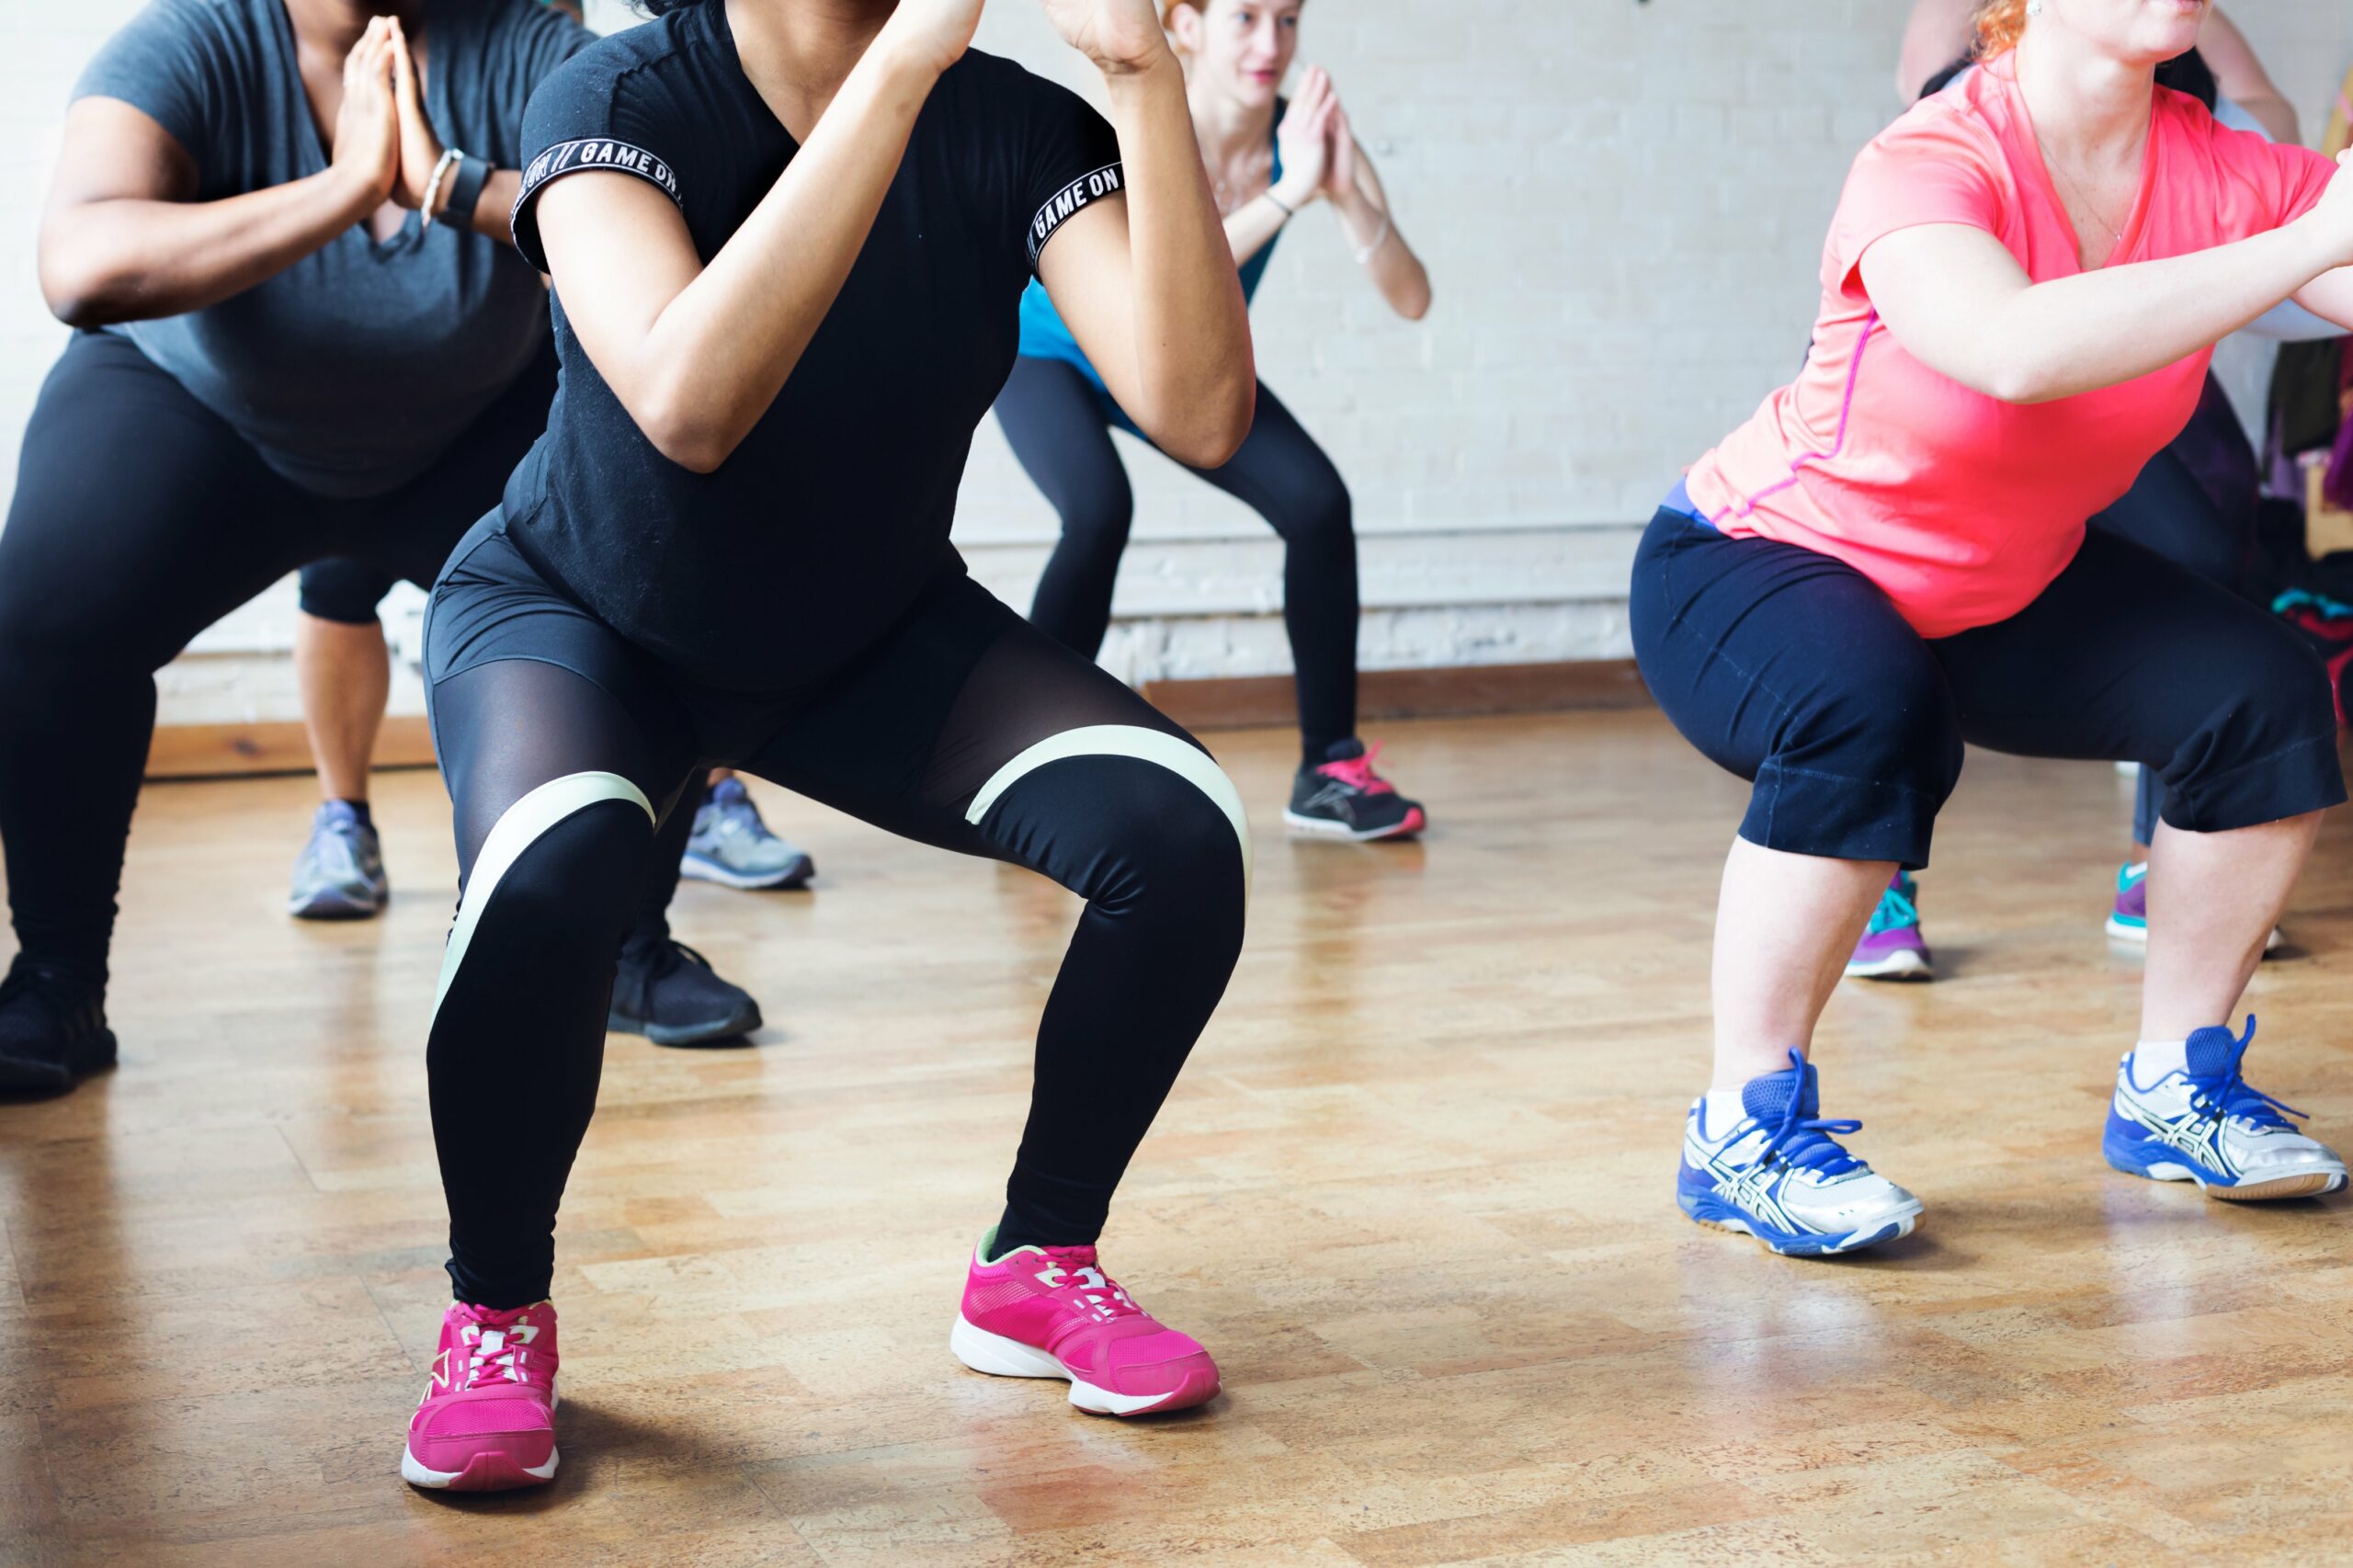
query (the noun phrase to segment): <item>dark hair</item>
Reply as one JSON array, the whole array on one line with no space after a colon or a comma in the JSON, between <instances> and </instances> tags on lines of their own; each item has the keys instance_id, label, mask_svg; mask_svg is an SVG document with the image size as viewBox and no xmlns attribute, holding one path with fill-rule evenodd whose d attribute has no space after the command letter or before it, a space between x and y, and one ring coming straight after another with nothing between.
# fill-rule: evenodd
<instances>
[{"instance_id":1,"label":"dark hair","mask_svg":"<svg viewBox=\"0 0 2353 1568\"><path fill-rule=\"evenodd\" d=\"M2215 74L2198 50L2193 50L2159 66L2155 78L2157 85L2188 94L2200 101L2211 112L2216 108L2220 89ZM1923 99L1949 85L1955 78L1978 62L1971 55L1956 60L1929 78L1917 95Z\"/></svg>"}]
</instances>

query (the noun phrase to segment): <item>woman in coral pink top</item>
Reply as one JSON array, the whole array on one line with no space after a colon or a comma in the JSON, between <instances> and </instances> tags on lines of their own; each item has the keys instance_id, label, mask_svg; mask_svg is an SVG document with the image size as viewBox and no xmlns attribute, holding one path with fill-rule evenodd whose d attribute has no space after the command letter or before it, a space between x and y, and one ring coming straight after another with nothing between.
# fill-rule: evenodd
<instances>
[{"instance_id":1,"label":"woman in coral pink top","mask_svg":"<svg viewBox=\"0 0 2353 1568\"><path fill-rule=\"evenodd\" d=\"M1631 611L1637 657L1663 708L1701 751L1756 787L1724 876L1714 960L1716 1074L1688 1120L1677 1198L1687 1213L1791 1253L1837 1253L1908 1233L1921 1206L1834 1141L1856 1124L1822 1121L1809 1051L1814 1024L1890 875L1927 864L1934 820L1960 774L1964 741L2028 756L2138 759L2165 782L2167 804L2152 849L2150 942L2140 1042L2120 1064L2103 1148L2118 1168L2237 1199L2300 1196L2343 1187L2346 1165L2243 1080L2231 1017L2327 808L2346 799L2325 675L2290 632L2256 608L2125 540L2085 530L2190 417L2214 343L2287 299L2353 325L2353 181L2320 154L2220 127L2198 101L2154 85L2156 66L2196 44L2206 0L1990 0L1977 13L1983 68L1920 103L1858 156L1825 245L1823 303L1806 370L1693 467L1649 528L1635 562Z\"/></svg>"}]
</instances>

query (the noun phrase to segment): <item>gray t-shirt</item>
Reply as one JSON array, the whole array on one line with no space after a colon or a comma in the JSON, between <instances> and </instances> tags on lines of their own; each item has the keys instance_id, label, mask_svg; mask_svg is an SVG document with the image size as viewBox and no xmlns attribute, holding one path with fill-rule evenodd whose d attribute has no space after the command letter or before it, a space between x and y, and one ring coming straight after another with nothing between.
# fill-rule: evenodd
<instances>
[{"instance_id":1,"label":"gray t-shirt","mask_svg":"<svg viewBox=\"0 0 2353 1568\"><path fill-rule=\"evenodd\" d=\"M410 215L401 232L381 244L359 224L269 279L202 311L115 327L251 443L277 472L314 494L341 499L387 494L426 471L541 351L549 334L545 292L533 267L505 244ZM217 200L318 174L329 162L299 74L294 34L283 0L154 0L101 49L73 94L119 99L150 115L186 148L199 169L198 200ZM426 108L442 141L506 169L520 167L522 115L533 87L595 37L536 0L428 0L424 17Z\"/></svg>"}]
</instances>

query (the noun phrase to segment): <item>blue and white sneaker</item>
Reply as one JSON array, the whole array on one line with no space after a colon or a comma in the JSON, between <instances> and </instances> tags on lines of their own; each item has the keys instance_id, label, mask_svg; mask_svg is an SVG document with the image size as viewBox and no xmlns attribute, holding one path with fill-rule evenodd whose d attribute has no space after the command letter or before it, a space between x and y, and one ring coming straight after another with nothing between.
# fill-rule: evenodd
<instances>
[{"instance_id":1,"label":"blue and white sneaker","mask_svg":"<svg viewBox=\"0 0 2353 1568\"><path fill-rule=\"evenodd\" d=\"M2145 1087L2134 1081L2134 1054L2121 1060L2103 1139L2103 1153L2114 1169L2155 1180L2194 1182L2211 1199L2243 1201L2317 1196L2347 1186L2347 1165L2336 1152L2305 1135L2290 1120L2305 1115L2247 1085L2241 1075L2242 1060L2256 1032L2252 1015L2244 1036L2236 1037L2224 1025L2200 1028L2187 1040L2188 1071L2167 1071Z\"/></svg>"},{"instance_id":2,"label":"blue and white sneaker","mask_svg":"<svg viewBox=\"0 0 2353 1568\"><path fill-rule=\"evenodd\" d=\"M312 833L294 866L287 907L290 915L300 919L343 920L370 918L383 910L390 894L377 832L349 801L327 800L317 808Z\"/></svg>"},{"instance_id":3,"label":"blue and white sneaker","mask_svg":"<svg viewBox=\"0 0 2353 1568\"><path fill-rule=\"evenodd\" d=\"M1924 1209L1918 1199L1846 1151L1832 1136L1859 1131L1859 1120L1819 1119L1816 1070L1791 1049L1792 1068L1753 1079L1743 1089L1744 1118L1727 1131L1711 1134L1706 1126L1705 1100L1696 1103L1688 1117L1677 1201L1699 1223L1750 1235L1778 1255L1831 1256L1900 1238L1913 1231Z\"/></svg>"},{"instance_id":4,"label":"blue and white sneaker","mask_svg":"<svg viewBox=\"0 0 2353 1568\"><path fill-rule=\"evenodd\" d=\"M814 872L811 857L767 828L741 781L731 777L717 783L698 811L681 864L681 876L742 890L797 889L806 884Z\"/></svg>"}]
</instances>

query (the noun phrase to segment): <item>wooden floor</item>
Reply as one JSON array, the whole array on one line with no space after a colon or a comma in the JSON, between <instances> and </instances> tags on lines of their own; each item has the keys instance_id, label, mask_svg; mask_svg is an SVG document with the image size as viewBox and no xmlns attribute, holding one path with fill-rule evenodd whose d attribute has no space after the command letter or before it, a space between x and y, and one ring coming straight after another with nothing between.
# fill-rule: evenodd
<instances>
[{"instance_id":1,"label":"wooden floor","mask_svg":"<svg viewBox=\"0 0 2353 1568\"><path fill-rule=\"evenodd\" d=\"M794 801L767 799L826 873L812 895L685 891L679 931L759 993L775 1025L752 1050L681 1053L617 1038L559 1240L565 1350L560 1482L539 1494L457 1501L412 1493L394 1466L446 1290L420 1046L453 887L445 805L431 774L390 776L380 795L397 904L381 925L311 928L276 912L308 807L308 780L153 787L134 837L114 1007L124 1065L73 1097L0 1110L0 1562L271 1564L825 1563L2344 1562L2353 1551L2353 1232L2343 1199L2239 1210L2109 1174L2097 1156L2104 1096L2135 1017L2136 965L2098 934L2126 815L2110 769L1973 757L1924 892L1945 982L1841 994L1821 1052L1833 1112L1867 1119L1855 1145L1930 1206L1915 1237L1847 1262L1787 1261L1681 1220L1669 1197L1681 1110L1705 1076L1704 975L1714 876L1743 799L1648 712L1392 725L1388 757L1440 824L1418 847L1294 846L1279 835L1287 737L1257 733L1221 743L1261 835L1251 940L1231 994L1131 1176L1107 1257L1150 1307L1213 1347L1229 1392L1189 1416L1124 1426L1074 1413L1052 1386L966 1374L944 1348L966 1248L991 1218L1024 1106L1029 1036L1075 905L1037 879L906 846ZM2353 860L2339 820L2290 917L2298 951L2257 981L2259 1081L2353 1142Z\"/></svg>"}]
</instances>

